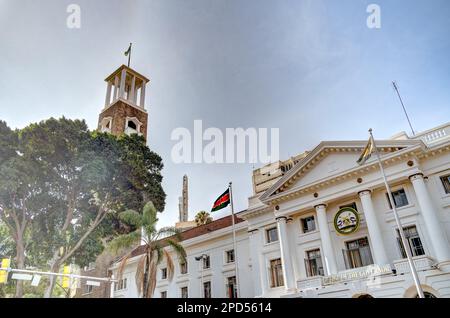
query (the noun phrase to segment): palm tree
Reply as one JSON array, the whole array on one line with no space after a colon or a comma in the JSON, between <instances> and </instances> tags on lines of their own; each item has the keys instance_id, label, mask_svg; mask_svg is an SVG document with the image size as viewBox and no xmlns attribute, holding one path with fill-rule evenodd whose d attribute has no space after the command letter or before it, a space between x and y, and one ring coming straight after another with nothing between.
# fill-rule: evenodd
<instances>
[{"instance_id":1,"label":"palm tree","mask_svg":"<svg viewBox=\"0 0 450 318\"><path fill-rule=\"evenodd\" d=\"M207 224L212 222L213 220L209 213L205 211L201 211L197 213L195 217L195 221L197 225L198 226Z\"/></svg>"},{"instance_id":2,"label":"palm tree","mask_svg":"<svg viewBox=\"0 0 450 318\"><path fill-rule=\"evenodd\" d=\"M144 298L150 298L153 296L156 284L157 266L165 259L167 263L167 271L168 279L172 280L174 272L174 263L172 257L164 246L171 246L182 263L186 261L186 253L180 242L181 239L179 230L173 227L165 227L160 229L156 229L156 225L158 221L157 212L152 202L149 202L144 206L142 214L132 210L127 210L119 214L120 220L136 229L130 233L121 235L112 240L109 245L109 248L116 253L120 250L135 246L142 239L144 243L144 254L139 258L136 273L136 281L138 292ZM132 256L132 251L123 257L118 268L118 278L120 281L128 260Z\"/></svg>"}]
</instances>

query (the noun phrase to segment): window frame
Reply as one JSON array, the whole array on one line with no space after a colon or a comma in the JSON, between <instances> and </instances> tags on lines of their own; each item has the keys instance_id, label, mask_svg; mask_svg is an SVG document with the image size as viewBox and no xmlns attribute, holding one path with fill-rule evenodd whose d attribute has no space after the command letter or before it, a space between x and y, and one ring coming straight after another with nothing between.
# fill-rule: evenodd
<instances>
[{"instance_id":1,"label":"window frame","mask_svg":"<svg viewBox=\"0 0 450 318\"><path fill-rule=\"evenodd\" d=\"M409 225L403 226L403 230L405 235L405 237L408 242L409 249L411 253L412 257L418 257L427 255L424 243L423 243L419 229L417 225L415 224L411 224ZM406 252L404 248L403 243L401 239L400 233L398 228L395 229L398 245L397 243L400 254L400 256L403 260L407 258ZM419 240L420 244L420 249L422 250L423 254L418 254L417 252L418 248L414 246L413 247L412 239L416 239L416 238ZM406 231L404 231L412 228L415 228L415 235L412 235Z\"/></svg>"},{"instance_id":2,"label":"window frame","mask_svg":"<svg viewBox=\"0 0 450 318\"><path fill-rule=\"evenodd\" d=\"M206 255L206 257L203 257L202 260L202 266L203 270L206 270L211 268L211 264L210 255Z\"/></svg>"},{"instance_id":3,"label":"window frame","mask_svg":"<svg viewBox=\"0 0 450 318\"><path fill-rule=\"evenodd\" d=\"M235 261L235 253L234 249L230 249L225 251L225 263L228 264L233 264ZM231 252L232 254L232 259L231 262L229 256Z\"/></svg>"},{"instance_id":4,"label":"window frame","mask_svg":"<svg viewBox=\"0 0 450 318\"><path fill-rule=\"evenodd\" d=\"M312 269L310 266L305 268L307 277L324 276L325 274L325 270L322 258L322 253L321 248L317 247L315 248L309 249L305 251L305 262L309 263L314 260L315 261L317 273L313 275ZM318 252L319 256L317 257L310 257L310 253L314 253L312 252ZM320 259L320 267L317 261L318 259ZM307 266L306 263L305 266Z\"/></svg>"},{"instance_id":5,"label":"window frame","mask_svg":"<svg viewBox=\"0 0 450 318\"><path fill-rule=\"evenodd\" d=\"M280 257L269 260L269 266L270 284L270 288L279 288L284 286L285 284L283 274L283 266L282 262L281 257Z\"/></svg>"},{"instance_id":6,"label":"window frame","mask_svg":"<svg viewBox=\"0 0 450 318\"><path fill-rule=\"evenodd\" d=\"M188 264L187 259L185 262L181 263L180 264L180 273L181 275L185 275L188 274ZM182 269L185 268L185 270Z\"/></svg>"},{"instance_id":7,"label":"window frame","mask_svg":"<svg viewBox=\"0 0 450 318\"><path fill-rule=\"evenodd\" d=\"M279 241L279 237L278 228L277 226L273 226L265 229L266 243L267 244L269 244L274 243ZM275 240L271 240L271 238L269 234L270 231L275 231L276 235L276 239Z\"/></svg>"},{"instance_id":8,"label":"window frame","mask_svg":"<svg viewBox=\"0 0 450 318\"><path fill-rule=\"evenodd\" d=\"M212 298L212 285L211 281L207 281L203 282L203 298ZM206 286L209 285L209 288L208 297L206 297L207 295L206 290Z\"/></svg>"},{"instance_id":9,"label":"window frame","mask_svg":"<svg viewBox=\"0 0 450 318\"><path fill-rule=\"evenodd\" d=\"M410 205L410 203L407 192L405 188L406 187L399 187L398 189L391 191L396 210L397 209ZM406 204L401 205L397 205L397 203L395 199L395 193L401 192L402 190L404 194L404 198L406 199ZM389 200L389 195L386 191L385 193L387 202L388 202L388 207L391 211L393 208L391 205L390 198Z\"/></svg>"},{"instance_id":10,"label":"window frame","mask_svg":"<svg viewBox=\"0 0 450 318\"><path fill-rule=\"evenodd\" d=\"M446 172L448 173L439 176L439 180L442 187L445 195L450 195L450 173Z\"/></svg>"},{"instance_id":11,"label":"window frame","mask_svg":"<svg viewBox=\"0 0 450 318\"><path fill-rule=\"evenodd\" d=\"M183 286L181 287L180 288L180 298L185 298L189 298L189 291L188 286ZM185 295L186 297L184 297L183 293L185 289L186 293L186 295Z\"/></svg>"},{"instance_id":12,"label":"window frame","mask_svg":"<svg viewBox=\"0 0 450 318\"><path fill-rule=\"evenodd\" d=\"M300 222L302 234L306 234L311 233L317 231L317 229L316 218L314 214L312 214L300 218ZM305 223L307 219L312 219L313 221L313 229L307 230L305 228Z\"/></svg>"},{"instance_id":13,"label":"window frame","mask_svg":"<svg viewBox=\"0 0 450 318\"><path fill-rule=\"evenodd\" d=\"M168 276L168 272L167 267L163 267L162 269L161 267L161 280L166 280Z\"/></svg>"}]
</instances>

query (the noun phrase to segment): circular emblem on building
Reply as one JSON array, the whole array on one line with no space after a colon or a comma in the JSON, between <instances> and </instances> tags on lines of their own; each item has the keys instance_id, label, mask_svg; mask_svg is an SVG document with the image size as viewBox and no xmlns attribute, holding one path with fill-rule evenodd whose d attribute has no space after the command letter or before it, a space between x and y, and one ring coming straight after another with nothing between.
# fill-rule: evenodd
<instances>
[{"instance_id":1,"label":"circular emblem on building","mask_svg":"<svg viewBox=\"0 0 450 318\"><path fill-rule=\"evenodd\" d=\"M335 229L339 234L346 235L353 233L357 231L359 227L360 221L358 213L356 210L350 207L344 207L339 210L336 214L334 218L334 225Z\"/></svg>"}]
</instances>

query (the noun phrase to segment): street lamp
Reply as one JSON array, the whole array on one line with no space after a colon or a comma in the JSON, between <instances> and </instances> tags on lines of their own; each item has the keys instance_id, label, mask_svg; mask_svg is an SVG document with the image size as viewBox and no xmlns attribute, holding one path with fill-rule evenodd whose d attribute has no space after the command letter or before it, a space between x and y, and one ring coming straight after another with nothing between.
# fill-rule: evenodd
<instances>
[{"instance_id":1,"label":"street lamp","mask_svg":"<svg viewBox=\"0 0 450 318\"><path fill-rule=\"evenodd\" d=\"M194 260L198 261L202 261L201 266L201 279L200 294L200 298L202 294L202 290L204 287L204 279L203 275L204 265L204 260L208 258L208 255L204 254L194 258L196 259Z\"/></svg>"}]
</instances>

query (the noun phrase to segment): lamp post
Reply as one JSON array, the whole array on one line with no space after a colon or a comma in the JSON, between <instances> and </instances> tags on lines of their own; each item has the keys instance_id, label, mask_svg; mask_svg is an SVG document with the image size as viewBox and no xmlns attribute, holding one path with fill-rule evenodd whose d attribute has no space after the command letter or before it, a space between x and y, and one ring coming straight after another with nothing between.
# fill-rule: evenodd
<instances>
[{"instance_id":1,"label":"lamp post","mask_svg":"<svg viewBox=\"0 0 450 318\"><path fill-rule=\"evenodd\" d=\"M202 290L204 287L204 279L203 275L204 265L204 260L207 259L208 255L204 254L200 255L202 256L195 257L195 260L198 261L202 261L201 266L201 277L200 294L200 298L202 295Z\"/></svg>"}]
</instances>

